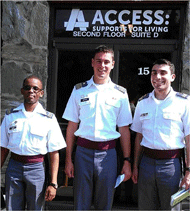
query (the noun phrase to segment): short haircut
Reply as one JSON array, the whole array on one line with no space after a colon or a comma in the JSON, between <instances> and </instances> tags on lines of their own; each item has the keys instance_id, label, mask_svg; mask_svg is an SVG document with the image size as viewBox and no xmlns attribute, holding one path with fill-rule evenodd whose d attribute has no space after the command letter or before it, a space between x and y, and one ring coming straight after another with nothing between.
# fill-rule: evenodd
<instances>
[{"instance_id":1,"label":"short haircut","mask_svg":"<svg viewBox=\"0 0 190 211\"><path fill-rule=\"evenodd\" d=\"M25 82L29 79L31 78L36 79L40 81L42 85L42 90L43 88L43 83L41 79L34 75L31 75L27 77L23 80L23 88L25 86Z\"/></svg>"},{"instance_id":2,"label":"short haircut","mask_svg":"<svg viewBox=\"0 0 190 211\"><path fill-rule=\"evenodd\" d=\"M93 57L94 58L96 54L102 52L107 53L111 53L112 55L112 59L114 62L114 53L113 49L104 45L101 45L96 48L95 49Z\"/></svg>"},{"instance_id":3,"label":"short haircut","mask_svg":"<svg viewBox=\"0 0 190 211\"><path fill-rule=\"evenodd\" d=\"M169 61L170 60L164 59L160 59L156 60L153 64L153 66L156 65L163 65L161 64L165 65L164 64L169 66L170 68L171 74L175 74L175 68L174 64Z\"/></svg>"}]
</instances>

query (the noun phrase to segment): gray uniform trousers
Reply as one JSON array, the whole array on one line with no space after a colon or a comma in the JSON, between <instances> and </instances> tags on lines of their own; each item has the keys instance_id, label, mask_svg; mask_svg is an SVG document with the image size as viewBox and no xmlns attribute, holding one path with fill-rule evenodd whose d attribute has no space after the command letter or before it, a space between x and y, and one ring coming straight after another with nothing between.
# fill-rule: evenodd
<instances>
[{"instance_id":1,"label":"gray uniform trousers","mask_svg":"<svg viewBox=\"0 0 190 211\"><path fill-rule=\"evenodd\" d=\"M44 167L42 162L25 164L16 161L12 159L10 159L6 172L6 180L5 184L6 194L6 209L10 211L13 210L25 210L25 208L28 210L42 210L43 204L44 204L45 190L45 176Z\"/></svg>"},{"instance_id":2,"label":"gray uniform trousers","mask_svg":"<svg viewBox=\"0 0 190 211\"><path fill-rule=\"evenodd\" d=\"M138 195L139 209L142 210L171 210L170 202L171 198L171 195L175 193L179 190L179 186L181 175L181 166L179 158L171 159L166 159L160 160L154 159L144 156L143 155L140 165L139 170L138 189Z\"/></svg>"},{"instance_id":3,"label":"gray uniform trousers","mask_svg":"<svg viewBox=\"0 0 190 211\"><path fill-rule=\"evenodd\" d=\"M75 210L90 210L93 201L95 209L100 210L111 210L114 194L114 186L116 181L117 173L117 158L115 149L103 150L98 150L88 149L83 147L77 146L75 158L75 166L74 189L74 200Z\"/></svg>"}]
</instances>

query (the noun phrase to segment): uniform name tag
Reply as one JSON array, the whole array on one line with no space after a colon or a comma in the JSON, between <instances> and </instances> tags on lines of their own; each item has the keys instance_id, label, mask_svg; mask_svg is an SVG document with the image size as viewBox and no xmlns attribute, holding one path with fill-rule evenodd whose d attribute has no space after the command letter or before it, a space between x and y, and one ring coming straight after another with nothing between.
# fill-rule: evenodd
<instances>
[{"instance_id":1,"label":"uniform name tag","mask_svg":"<svg viewBox=\"0 0 190 211\"><path fill-rule=\"evenodd\" d=\"M84 102L89 101L89 98L85 98L81 99L81 102Z\"/></svg>"},{"instance_id":2,"label":"uniform name tag","mask_svg":"<svg viewBox=\"0 0 190 211\"><path fill-rule=\"evenodd\" d=\"M144 117L148 115L148 113L144 113L139 116Z\"/></svg>"}]
</instances>

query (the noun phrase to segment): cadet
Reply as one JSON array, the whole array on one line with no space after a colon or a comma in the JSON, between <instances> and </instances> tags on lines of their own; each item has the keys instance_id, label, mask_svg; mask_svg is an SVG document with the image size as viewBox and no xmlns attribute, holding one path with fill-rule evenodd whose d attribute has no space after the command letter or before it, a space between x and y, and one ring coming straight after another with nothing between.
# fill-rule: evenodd
<instances>
[{"instance_id":1,"label":"cadet","mask_svg":"<svg viewBox=\"0 0 190 211\"><path fill-rule=\"evenodd\" d=\"M42 210L43 205L45 200L50 202L55 197L57 185L57 177L59 162L59 155L58 151L66 146L66 144L56 118L52 113L46 111L38 101L40 97L42 97L44 93L41 80L35 76L30 76L24 80L21 92L24 97L24 102L18 107L6 113L1 126L1 168L7 156L9 151L11 151L11 156L6 173L6 182L5 186L6 190L6 206L7 210L25 210L25 206L29 210ZM50 183L45 191L45 175L43 162L45 153L49 153L50 157L50 168L51 176Z\"/></svg>"},{"instance_id":2,"label":"cadet","mask_svg":"<svg viewBox=\"0 0 190 211\"><path fill-rule=\"evenodd\" d=\"M151 82L154 90L140 99L136 108L133 123L131 129L136 132L134 168L132 178L134 183L138 183L139 194L138 195L140 210L171 210L170 203L171 195L178 191L179 187L185 185L186 189L190 188L190 103L189 96L187 95L176 92L172 89L171 84L175 79L175 67L169 60L161 59L156 61L153 65L151 73ZM181 171L181 167L180 158L183 153L183 149L186 145L186 157L187 158L185 175L180 185ZM142 160L140 162L141 153L143 152ZM139 170L138 167L139 161L140 163Z\"/></svg>"},{"instance_id":3,"label":"cadet","mask_svg":"<svg viewBox=\"0 0 190 211\"><path fill-rule=\"evenodd\" d=\"M125 175L125 181L131 177L130 154L130 134L128 125L131 124L132 120L128 97L126 89L115 84L111 80L109 76L111 71L114 67L114 54L113 50L104 46L99 46L95 51L92 61L92 66L94 71L94 75L90 80L83 83L77 84L74 88L65 110L63 117L69 121L66 136L67 147L66 152L66 164L65 171L68 177L74 177L74 199L75 209L80 210L90 210L93 196L95 209L106 210L111 210L114 192L114 187L117 175L117 160L115 147L117 138L120 138L120 142L122 147L125 160L122 171ZM72 161L72 153L76 135L77 139L77 145L74 167ZM119 132L115 131L117 125Z\"/></svg>"}]
</instances>

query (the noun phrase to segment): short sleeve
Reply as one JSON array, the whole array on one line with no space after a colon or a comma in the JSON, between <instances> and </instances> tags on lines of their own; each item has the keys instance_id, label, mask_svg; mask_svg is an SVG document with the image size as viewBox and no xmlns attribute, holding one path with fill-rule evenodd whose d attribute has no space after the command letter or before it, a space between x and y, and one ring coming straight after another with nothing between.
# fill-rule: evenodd
<instances>
[{"instance_id":1,"label":"short sleeve","mask_svg":"<svg viewBox=\"0 0 190 211\"><path fill-rule=\"evenodd\" d=\"M62 133L61 129L55 116L54 114L51 120L51 124L49 125L51 125L50 129L48 133L48 140L47 144L48 152L51 152L59 150L66 147L66 143Z\"/></svg>"},{"instance_id":2,"label":"short sleeve","mask_svg":"<svg viewBox=\"0 0 190 211\"><path fill-rule=\"evenodd\" d=\"M1 147L5 147L6 148L8 144L8 135L7 130L8 132L7 123L6 125L7 120L6 116L5 116L2 122L1 127L1 144L0 142L1 146Z\"/></svg>"},{"instance_id":3,"label":"short sleeve","mask_svg":"<svg viewBox=\"0 0 190 211\"><path fill-rule=\"evenodd\" d=\"M188 103L187 101L185 112L182 118L184 130L184 135L186 136L190 134L190 100L188 100Z\"/></svg>"},{"instance_id":4,"label":"short sleeve","mask_svg":"<svg viewBox=\"0 0 190 211\"><path fill-rule=\"evenodd\" d=\"M140 103L137 103L137 104L134 115L133 122L131 126L131 130L136 131L134 132L142 133L142 125L140 119Z\"/></svg>"},{"instance_id":5,"label":"short sleeve","mask_svg":"<svg viewBox=\"0 0 190 211\"><path fill-rule=\"evenodd\" d=\"M132 122L132 117L131 110L129 102L127 93L125 93L123 98L121 100L121 105L119 114L117 119L117 123L118 127L127 126L131 124Z\"/></svg>"},{"instance_id":6,"label":"short sleeve","mask_svg":"<svg viewBox=\"0 0 190 211\"><path fill-rule=\"evenodd\" d=\"M64 112L62 118L67 119L65 120L76 122L74 123L79 123L79 106L77 104L76 99L75 95L76 97L76 92L75 88L74 88L69 99Z\"/></svg>"}]
</instances>

